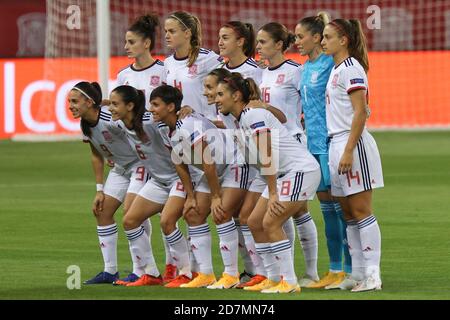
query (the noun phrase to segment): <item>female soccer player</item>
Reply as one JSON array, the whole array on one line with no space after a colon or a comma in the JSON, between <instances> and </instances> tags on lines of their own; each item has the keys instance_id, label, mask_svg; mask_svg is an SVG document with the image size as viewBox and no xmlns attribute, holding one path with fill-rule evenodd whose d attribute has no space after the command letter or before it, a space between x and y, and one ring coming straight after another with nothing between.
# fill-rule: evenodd
<instances>
[{"instance_id":1,"label":"female soccer player","mask_svg":"<svg viewBox=\"0 0 450 320\"><path fill-rule=\"evenodd\" d=\"M259 173L267 181L267 186L248 220L248 224L257 243L257 249L262 258L268 277L260 287L263 293L283 293L300 292L294 269L291 251L291 244L284 232L282 227L287 220L300 209L306 200L313 198L320 180L320 168L316 161L309 153L304 145L300 144L274 116L266 110L259 108L244 108L249 101L250 89L251 84L249 79L244 79L237 73L219 83L216 99L220 112L226 115L231 113L238 121L241 137L237 139L239 145L248 162L260 169Z\"/></svg>"},{"instance_id":2,"label":"female soccer player","mask_svg":"<svg viewBox=\"0 0 450 320\"><path fill-rule=\"evenodd\" d=\"M152 92L151 99L151 108L155 121L161 121L169 127L165 134L173 149L172 156L175 157L177 171L186 191L187 197L184 209L184 217L188 224L192 250L200 269L198 276L188 283L181 287L192 288L207 287L211 289L226 289L235 287L239 282L239 278L237 258L238 244L238 236L235 224L232 217L239 208L246 191L246 184L248 180L248 166L239 163L235 157L232 146L225 145L225 135L215 127L213 123L198 113L193 113L182 120L177 121L177 113L181 108L182 93L175 87L163 85ZM225 268L221 278L217 282L213 272L211 252L211 234L206 219L210 212L217 227L220 241L220 250ZM204 176L199 182L192 178L188 167L195 168L204 172ZM192 183L195 182L195 193Z\"/></svg>"},{"instance_id":3,"label":"female soccer player","mask_svg":"<svg viewBox=\"0 0 450 320\"><path fill-rule=\"evenodd\" d=\"M84 141L90 144L92 155L92 164L97 185L97 191L93 203L92 210L97 221L97 232L105 266L104 271L83 283L88 284L112 283L120 277L117 271L117 249L118 229L113 216L123 202L125 215L136 195L145 183L147 175L144 167L140 164L138 159L129 145L125 134L112 119L111 114L106 107L100 107L102 99L100 86L96 83L79 82L71 90L68 97L70 110L74 118L81 118L81 127ZM105 185L103 184L104 168L104 158L115 165L108 175ZM144 226L146 233L151 232L148 224Z\"/></svg>"},{"instance_id":4,"label":"female soccer player","mask_svg":"<svg viewBox=\"0 0 450 320\"><path fill-rule=\"evenodd\" d=\"M183 98L182 105L188 105L197 112L202 114L209 119L214 121L217 120L217 111L211 108L208 108L205 97L202 95L203 81L207 74L218 66L221 61L220 57L214 52L201 47L201 23L197 17L187 12L179 11L169 15L165 22L164 28L167 45L170 49L174 50L174 54L166 58L164 64L166 72L166 83L179 89L183 94Z\"/></svg>"},{"instance_id":5,"label":"female soccer player","mask_svg":"<svg viewBox=\"0 0 450 320\"><path fill-rule=\"evenodd\" d=\"M125 36L126 43L124 47L129 58L134 59L134 63L119 71L117 78L118 85L129 85L144 91L146 97L145 102L146 109L149 110L149 98L152 90L165 82L165 77L164 64L159 60L153 58L151 52L154 48L156 43L156 35L159 22L158 16L151 14L139 16L129 28ZM163 236L163 241L165 249L166 259L166 265L163 277L164 281L168 281L176 277L175 261L171 257L168 244Z\"/></svg>"},{"instance_id":6,"label":"female soccer player","mask_svg":"<svg viewBox=\"0 0 450 320\"><path fill-rule=\"evenodd\" d=\"M346 243L346 226L339 203L333 200L330 193L330 177L328 165L328 150L325 105L325 98L326 84L334 64L333 57L323 54L321 43L323 30L329 19L324 11L315 16L303 18L297 25L295 29L296 41L295 43L302 56L309 56L304 66L301 81L301 99L306 129L308 150L312 153L321 166L322 177L317 194L324 219L329 259L329 272L319 282L307 275L299 285L310 288L338 289L346 274L351 274L351 260ZM342 272L342 254L344 250L345 256L344 272Z\"/></svg>"},{"instance_id":7,"label":"female soccer player","mask_svg":"<svg viewBox=\"0 0 450 320\"><path fill-rule=\"evenodd\" d=\"M256 40L254 30L252 24L248 23L243 23L239 21L229 21L220 28L219 35L219 44L220 56L227 60L223 65L224 68L231 72L237 72L241 74L246 78L251 78L259 85L261 82L262 70L253 58L255 54Z\"/></svg>"},{"instance_id":8,"label":"female soccer player","mask_svg":"<svg viewBox=\"0 0 450 320\"><path fill-rule=\"evenodd\" d=\"M268 68L264 69L260 86L263 101L270 104L284 112L288 120L285 125L287 130L297 141L306 145L306 140L300 120L302 112L300 93L300 83L302 71L302 66L293 61L285 58L284 53L295 41L295 36L287 30L285 26L276 22L272 22L265 25L258 31L257 38L257 45L256 49L262 58L268 62ZM298 231L301 236L299 237L304 254L306 265L306 275L313 279L318 279L317 270L317 249L318 247L316 226L309 212L305 201L305 206L300 208L298 213L294 216ZM295 239L295 229L291 219L284 228L293 246Z\"/></svg>"},{"instance_id":9,"label":"female soccer player","mask_svg":"<svg viewBox=\"0 0 450 320\"><path fill-rule=\"evenodd\" d=\"M368 100L368 89L367 72L369 68L366 40L359 21L353 20L335 19L324 28L322 44L325 53L333 56L335 66L332 70L326 88L326 116L328 135L331 139L329 153L329 164L331 180L331 194L338 198L344 213L347 224L347 235L349 248L352 259L352 276L354 280L362 280L353 288L352 292L372 290L380 290L382 285L380 274L381 240L380 230L376 219L372 212L372 189L384 186L380 155L375 141L365 127L366 120L369 115Z\"/></svg>"},{"instance_id":10,"label":"female soccer player","mask_svg":"<svg viewBox=\"0 0 450 320\"><path fill-rule=\"evenodd\" d=\"M120 124L127 135L128 141L147 170L151 178L140 191L123 220L123 225L129 241L133 261L140 267L134 273L140 277L136 282L121 282L117 284L131 286L154 285L163 284L153 257L152 249L149 243L149 236L144 233L140 227L140 223L155 214L161 211L161 226L164 234L169 244L171 253L180 272L178 277L167 284L168 287L177 287L192 280L187 242L178 228L176 223L181 216L186 195L170 157L170 152L165 145L159 132L160 124L154 121L151 113L145 111L145 97L143 92L132 87L124 85L116 88L112 91L110 98L110 110L114 120L120 120Z\"/></svg>"}]
</instances>

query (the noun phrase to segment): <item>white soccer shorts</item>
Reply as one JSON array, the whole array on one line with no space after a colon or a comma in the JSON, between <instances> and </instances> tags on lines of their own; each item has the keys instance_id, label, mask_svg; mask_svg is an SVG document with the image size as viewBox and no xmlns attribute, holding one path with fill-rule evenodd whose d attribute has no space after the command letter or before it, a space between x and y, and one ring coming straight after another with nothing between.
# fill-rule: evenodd
<instances>
[{"instance_id":1,"label":"white soccer shorts","mask_svg":"<svg viewBox=\"0 0 450 320\"><path fill-rule=\"evenodd\" d=\"M249 165L245 165L231 164L226 166L221 176L219 176L219 182L222 188L227 188L248 189L249 182L250 170ZM200 192L206 193L210 193L210 189L207 180L206 175L203 175L199 182L195 187L195 191Z\"/></svg>"},{"instance_id":2,"label":"white soccer shorts","mask_svg":"<svg viewBox=\"0 0 450 320\"><path fill-rule=\"evenodd\" d=\"M131 169L126 170L116 165L109 173L106 181L104 187L104 194L108 195L122 202L123 202L127 193L138 194L141 189L145 184L148 178L148 174L144 167L139 164L137 164L129 168Z\"/></svg>"},{"instance_id":3,"label":"white soccer shorts","mask_svg":"<svg viewBox=\"0 0 450 320\"><path fill-rule=\"evenodd\" d=\"M343 197L384 186L381 161L377 145L373 137L368 131L364 130L353 152L353 163L351 171L344 174L338 174L338 169L339 163L346 146L348 140L349 134L344 134L337 137L332 137L329 152L329 164L331 184L331 195L338 197Z\"/></svg>"},{"instance_id":4,"label":"white soccer shorts","mask_svg":"<svg viewBox=\"0 0 450 320\"><path fill-rule=\"evenodd\" d=\"M185 189L182 183L179 179L175 180L173 183L165 184L161 182L154 179L149 179L143 188L139 191L138 195L146 199L156 203L163 204L167 202L168 198L174 196L182 198L186 197Z\"/></svg>"}]
</instances>

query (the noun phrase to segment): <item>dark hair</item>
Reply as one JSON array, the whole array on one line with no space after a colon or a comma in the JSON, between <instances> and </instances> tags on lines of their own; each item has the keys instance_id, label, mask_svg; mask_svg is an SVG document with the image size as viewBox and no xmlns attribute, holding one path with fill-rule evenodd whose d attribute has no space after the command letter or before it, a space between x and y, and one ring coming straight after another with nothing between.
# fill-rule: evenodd
<instances>
[{"instance_id":1,"label":"dark hair","mask_svg":"<svg viewBox=\"0 0 450 320\"><path fill-rule=\"evenodd\" d=\"M344 19L336 19L329 23L329 24L335 28L337 32L340 37L345 36L348 38L348 49L350 56L354 57L362 66L367 74L369 68L367 41L362 29L360 21L355 19L346 20Z\"/></svg>"},{"instance_id":2,"label":"dark hair","mask_svg":"<svg viewBox=\"0 0 450 320\"><path fill-rule=\"evenodd\" d=\"M271 38L273 39L275 43L282 41L283 43L282 52L286 51L295 41L295 35L290 32L289 31L285 26L277 22L271 22L266 24L259 30L262 30L270 34Z\"/></svg>"},{"instance_id":3,"label":"dark hair","mask_svg":"<svg viewBox=\"0 0 450 320\"><path fill-rule=\"evenodd\" d=\"M239 21L230 21L223 25L223 27L234 29L233 30L238 38L244 38L243 53L248 57L255 57L256 39L254 29L252 24L248 23L243 23Z\"/></svg>"},{"instance_id":4,"label":"dark hair","mask_svg":"<svg viewBox=\"0 0 450 320\"><path fill-rule=\"evenodd\" d=\"M167 104L174 103L176 112L178 112L181 108L181 104L183 99L183 95L182 93L178 88L167 85L161 85L153 90L150 97L150 101L155 100L153 99L159 98L165 103Z\"/></svg>"},{"instance_id":5,"label":"dark hair","mask_svg":"<svg viewBox=\"0 0 450 320\"><path fill-rule=\"evenodd\" d=\"M224 68L217 68L208 73L208 76L213 76L217 77L217 81L218 83L222 81L226 78L231 76L232 74L230 71Z\"/></svg>"},{"instance_id":6,"label":"dark hair","mask_svg":"<svg viewBox=\"0 0 450 320\"><path fill-rule=\"evenodd\" d=\"M260 100L260 91L258 86L252 78L243 78L241 74L236 72L232 72L230 76L223 79L218 82L223 83L227 85L229 90L233 93L238 92L242 93L242 101L247 104L251 100Z\"/></svg>"},{"instance_id":7,"label":"dark hair","mask_svg":"<svg viewBox=\"0 0 450 320\"><path fill-rule=\"evenodd\" d=\"M188 59L188 67L192 66L196 60L199 54L202 43L202 39L201 24L199 19L195 15L182 11L178 11L170 14L168 18L176 20L179 24L183 30L189 29L192 35L190 41L191 48L189 52Z\"/></svg>"},{"instance_id":8,"label":"dark hair","mask_svg":"<svg viewBox=\"0 0 450 320\"><path fill-rule=\"evenodd\" d=\"M150 47L150 52L155 48L156 29L159 25L159 17L155 14L147 14L141 16L135 20L131 26L129 27L128 31L135 33L145 39L150 39L151 42Z\"/></svg>"},{"instance_id":9,"label":"dark hair","mask_svg":"<svg viewBox=\"0 0 450 320\"><path fill-rule=\"evenodd\" d=\"M145 136L142 123L142 117L146 111L145 106L145 96L144 92L133 87L128 85L122 85L115 88L112 92L119 94L125 104L132 103L134 104L133 113L134 111L134 116L132 122L132 126L139 138L141 138Z\"/></svg>"},{"instance_id":10,"label":"dark hair","mask_svg":"<svg viewBox=\"0 0 450 320\"><path fill-rule=\"evenodd\" d=\"M319 12L316 16L306 17L300 20L299 24L305 27L307 31L309 31L312 35L319 34L321 37L321 41L323 38L323 31L325 27L329 22L329 17L327 13L325 12Z\"/></svg>"},{"instance_id":11,"label":"dark hair","mask_svg":"<svg viewBox=\"0 0 450 320\"><path fill-rule=\"evenodd\" d=\"M102 91L100 85L96 82L91 83L83 81L76 84L72 89L78 91L85 99L89 99L93 101L93 105L95 109L100 109L100 105L102 100ZM89 124L85 119L81 119L80 123L82 132L86 137L91 137L91 128Z\"/></svg>"}]
</instances>

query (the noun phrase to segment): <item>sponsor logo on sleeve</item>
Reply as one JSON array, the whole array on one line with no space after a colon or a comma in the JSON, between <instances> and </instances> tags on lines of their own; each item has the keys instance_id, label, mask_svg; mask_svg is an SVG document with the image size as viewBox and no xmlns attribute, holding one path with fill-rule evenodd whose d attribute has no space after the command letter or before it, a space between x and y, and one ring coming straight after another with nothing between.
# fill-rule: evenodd
<instances>
[{"instance_id":1,"label":"sponsor logo on sleeve","mask_svg":"<svg viewBox=\"0 0 450 320\"><path fill-rule=\"evenodd\" d=\"M257 122L251 125L250 128L254 130L258 128L263 127L265 126L265 122L263 121L259 121L261 122Z\"/></svg>"},{"instance_id":2,"label":"sponsor logo on sleeve","mask_svg":"<svg viewBox=\"0 0 450 320\"><path fill-rule=\"evenodd\" d=\"M365 83L363 78L354 78L356 79L351 79L350 82L351 85L358 84L363 84Z\"/></svg>"}]
</instances>

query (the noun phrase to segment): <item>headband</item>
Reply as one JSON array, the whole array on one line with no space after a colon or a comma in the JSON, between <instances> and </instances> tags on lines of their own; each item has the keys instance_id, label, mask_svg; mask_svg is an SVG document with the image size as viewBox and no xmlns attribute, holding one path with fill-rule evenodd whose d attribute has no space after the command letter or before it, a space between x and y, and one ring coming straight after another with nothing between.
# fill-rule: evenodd
<instances>
[{"instance_id":1,"label":"headband","mask_svg":"<svg viewBox=\"0 0 450 320\"><path fill-rule=\"evenodd\" d=\"M73 89L77 90L83 94L84 96L93 101L94 101L95 104L95 100L89 96L86 92L81 89L77 87L73 87Z\"/></svg>"},{"instance_id":2,"label":"headband","mask_svg":"<svg viewBox=\"0 0 450 320\"><path fill-rule=\"evenodd\" d=\"M169 18L173 18L180 22L186 29L191 29L187 27L187 26L181 19L174 15L170 15Z\"/></svg>"}]
</instances>

